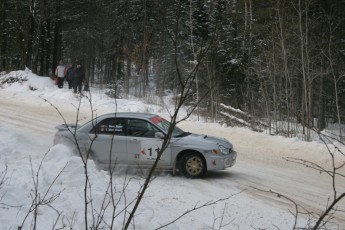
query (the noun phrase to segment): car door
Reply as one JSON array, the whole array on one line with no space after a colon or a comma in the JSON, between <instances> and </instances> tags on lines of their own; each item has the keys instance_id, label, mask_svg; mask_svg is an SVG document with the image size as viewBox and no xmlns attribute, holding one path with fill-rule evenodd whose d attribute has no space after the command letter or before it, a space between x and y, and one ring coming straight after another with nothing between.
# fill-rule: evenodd
<instances>
[{"instance_id":1,"label":"car door","mask_svg":"<svg viewBox=\"0 0 345 230\"><path fill-rule=\"evenodd\" d=\"M125 135L125 119L119 118L113 117L115 118L108 118L100 121L90 133L91 141L94 138L91 149L96 160L101 164L107 166L111 163L112 167L118 164L128 164L127 147L127 138Z\"/></svg>"},{"instance_id":2,"label":"car door","mask_svg":"<svg viewBox=\"0 0 345 230\"><path fill-rule=\"evenodd\" d=\"M128 140L127 138L127 149L129 156L129 164L143 166L151 166L157 158L157 156L162 146L163 139L156 137L155 138L155 134L161 131L155 126L146 120L136 119L128 119L126 123ZM170 148L167 148L162 155L158 163L158 167L167 167L171 166L171 153Z\"/></svg>"}]
</instances>

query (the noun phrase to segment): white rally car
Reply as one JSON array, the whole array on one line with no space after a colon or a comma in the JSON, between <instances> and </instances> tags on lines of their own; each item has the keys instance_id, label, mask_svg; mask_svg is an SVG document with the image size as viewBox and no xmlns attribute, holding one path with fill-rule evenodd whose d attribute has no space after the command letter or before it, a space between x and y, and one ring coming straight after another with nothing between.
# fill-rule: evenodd
<instances>
[{"instance_id":1,"label":"white rally car","mask_svg":"<svg viewBox=\"0 0 345 230\"><path fill-rule=\"evenodd\" d=\"M79 145L80 153L84 155L89 153L97 165L105 169L119 165L133 166L135 167L148 168L152 166L155 160L170 126L170 122L157 115L144 113L126 113L121 112L102 115L88 122L81 126L65 125L60 125L56 127L58 129L54 139L54 144L63 144L76 150ZM236 161L237 154L232 145L227 139L203 135L192 134L175 127L168 145L158 162L157 169L178 171L189 178L198 178L203 177L208 170L223 170L234 165Z\"/></svg>"}]
</instances>

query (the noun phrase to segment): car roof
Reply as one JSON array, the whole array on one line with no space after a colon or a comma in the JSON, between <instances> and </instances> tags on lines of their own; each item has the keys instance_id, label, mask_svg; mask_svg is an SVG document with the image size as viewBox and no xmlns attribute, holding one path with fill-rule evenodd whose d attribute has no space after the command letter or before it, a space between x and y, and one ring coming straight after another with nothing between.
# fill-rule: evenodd
<instances>
[{"instance_id":1,"label":"car roof","mask_svg":"<svg viewBox=\"0 0 345 230\"><path fill-rule=\"evenodd\" d=\"M150 119L150 118L158 116L159 115L147 113L131 112L117 112L115 113L110 113L104 114L100 116L98 116L98 120L100 118L109 118L113 117L124 118L133 118L146 119Z\"/></svg>"},{"instance_id":2,"label":"car roof","mask_svg":"<svg viewBox=\"0 0 345 230\"><path fill-rule=\"evenodd\" d=\"M146 120L150 120L152 118L157 117L161 117L155 114L146 113L130 112L118 112L116 113L108 113L98 116L97 117L93 119L94 121L117 117L118 118L134 118ZM79 131L84 132L89 132L90 130L94 125L93 121L91 120L90 121L81 126L78 130Z\"/></svg>"}]
</instances>

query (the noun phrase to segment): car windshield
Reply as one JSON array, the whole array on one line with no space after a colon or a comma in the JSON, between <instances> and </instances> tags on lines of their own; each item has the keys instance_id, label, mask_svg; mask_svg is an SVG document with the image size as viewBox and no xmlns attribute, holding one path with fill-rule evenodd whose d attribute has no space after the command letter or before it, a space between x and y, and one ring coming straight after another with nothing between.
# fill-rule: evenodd
<instances>
[{"instance_id":1,"label":"car windshield","mask_svg":"<svg viewBox=\"0 0 345 230\"><path fill-rule=\"evenodd\" d=\"M162 118L158 116L151 118L151 121L163 130L165 134L167 134L171 123L163 118ZM189 135L190 133L185 132L176 126L175 127L172 134L173 137L181 137Z\"/></svg>"}]
</instances>

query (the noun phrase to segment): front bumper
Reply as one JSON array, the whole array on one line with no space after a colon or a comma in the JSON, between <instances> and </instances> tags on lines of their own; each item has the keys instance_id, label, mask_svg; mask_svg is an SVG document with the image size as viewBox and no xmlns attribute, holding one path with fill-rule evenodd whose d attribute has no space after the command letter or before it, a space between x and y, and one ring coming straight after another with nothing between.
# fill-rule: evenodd
<instances>
[{"instance_id":1,"label":"front bumper","mask_svg":"<svg viewBox=\"0 0 345 230\"><path fill-rule=\"evenodd\" d=\"M237 157L237 153L235 150L228 155L213 155L206 159L207 165L207 169L210 170L223 170L232 166L235 165Z\"/></svg>"}]
</instances>

